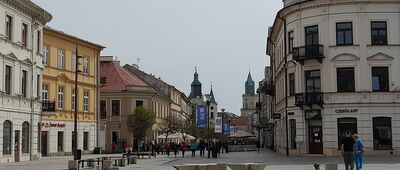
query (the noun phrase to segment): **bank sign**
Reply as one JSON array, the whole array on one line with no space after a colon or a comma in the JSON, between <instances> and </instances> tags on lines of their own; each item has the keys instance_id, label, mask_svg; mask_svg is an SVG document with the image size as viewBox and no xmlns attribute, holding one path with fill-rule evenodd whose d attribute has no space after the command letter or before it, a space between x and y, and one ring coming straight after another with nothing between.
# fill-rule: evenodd
<instances>
[{"instance_id":1,"label":"bank sign","mask_svg":"<svg viewBox=\"0 0 400 170\"><path fill-rule=\"evenodd\" d=\"M207 128L207 107L203 105L197 105L196 110L196 120L197 128Z\"/></svg>"}]
</instances>

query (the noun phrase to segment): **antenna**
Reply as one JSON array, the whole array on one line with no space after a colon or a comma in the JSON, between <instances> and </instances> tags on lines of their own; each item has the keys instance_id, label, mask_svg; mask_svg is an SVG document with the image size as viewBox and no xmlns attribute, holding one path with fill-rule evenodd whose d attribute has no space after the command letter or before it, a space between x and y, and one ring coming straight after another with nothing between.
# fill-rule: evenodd
<instances>
[{"instance_id":1,"label":"antenna","mask_svg":"<svg viewBox=\"0 0 400 170\"><path fill-rule=\"evenodd\" d=\"M140 58L141 57L137 58L137 65L141 64L140 63Z\"/></svg>"}]
</instances>

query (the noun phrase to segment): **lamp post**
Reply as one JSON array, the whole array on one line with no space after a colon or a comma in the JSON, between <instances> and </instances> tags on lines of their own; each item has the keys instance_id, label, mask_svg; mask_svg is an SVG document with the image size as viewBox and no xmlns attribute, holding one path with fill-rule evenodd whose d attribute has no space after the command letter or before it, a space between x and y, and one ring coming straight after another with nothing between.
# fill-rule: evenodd
<instances>
[{"instance_id":1,"label":"lamp post","mask_svg":"<svg viewBox=\"0 0 400 170\"><path fill-rule=\"evenodd\" d=\"M260 152L261 142L260 144L261 140L261 137L260 139L261 133L261 96L260 96L261 94L259 90L257 90L258 96L258 103L257 101L256 106L258 114L258 123L257 127L258 133L258 153Z\"/></svg>"},{"instance_id":2,"label":"lamp post","mask_svg":"<svg viewBox=\"0 0 400 170\"><path fill-rule=\"evenodd\" d=\"M78 69L79 62L78 64L78 58L83 58L83 57L78 55L78 48L76 45L76 53L75 70L75 93L74 100L75 98L75 103L74 108L75 106L74 113L74 133L73 137L74 141L73 142L73 146L74 160L78 160L77 139L78 141L77 134L77 120L78 110L77 106L78 100L78 72L82 72Z\"/></svg>"}]
</instances>

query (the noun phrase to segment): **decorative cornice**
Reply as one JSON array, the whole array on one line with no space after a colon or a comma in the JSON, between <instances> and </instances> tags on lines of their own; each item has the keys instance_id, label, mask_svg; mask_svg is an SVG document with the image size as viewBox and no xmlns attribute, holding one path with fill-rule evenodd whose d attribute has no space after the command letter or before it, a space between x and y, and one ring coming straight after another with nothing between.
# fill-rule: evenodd
<instances>
[{"instance_id":1,"label":"decorative cornice","mask_svg":"<svg viewBox=\"0 0 400 170\"><path fill-rule=\"evenodd\" d=\"M46 11L42 8L37 5L30 0L0 0L0 1L5 3L18 10L25 14L26 14L30 16L35 20L39 21L42 25L44 25L52 19L52 15Z\"/></svg>"}]
</instances>

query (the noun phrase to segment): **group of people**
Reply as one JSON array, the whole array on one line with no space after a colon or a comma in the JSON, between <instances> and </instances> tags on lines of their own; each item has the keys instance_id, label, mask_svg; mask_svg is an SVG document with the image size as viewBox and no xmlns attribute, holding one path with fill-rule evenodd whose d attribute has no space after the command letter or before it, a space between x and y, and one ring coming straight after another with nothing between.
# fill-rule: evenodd
<instances>
[{"instance_id":1,"label":"group of people","mask_svg":"<svg viewBox=\"0 0 400 170\"><path fill-rule=\"evenodd\" d=\"M346 170L353 170L354 168L354 162L356 166L356 170L360 170L362 169L363 159L363 154L365 151L363 143L359 138L359 134L351 134L350 132L346 132L343 139L342 140L340 149L343 156Z\"/></svg>"}]
</instances>

